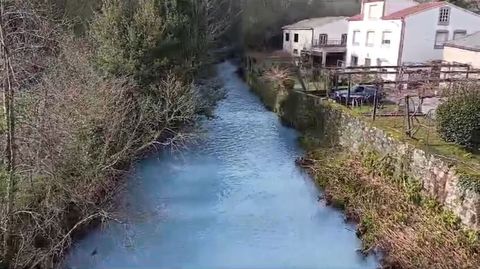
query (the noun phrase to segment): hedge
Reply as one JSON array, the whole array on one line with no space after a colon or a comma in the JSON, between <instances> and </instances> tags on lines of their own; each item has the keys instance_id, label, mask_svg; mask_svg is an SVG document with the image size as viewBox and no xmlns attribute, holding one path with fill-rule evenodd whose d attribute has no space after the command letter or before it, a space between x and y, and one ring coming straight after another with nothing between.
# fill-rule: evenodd
<instances>
[{"instance_id":1,"label":"hedge","mask_svg":"<svg viewBox=\"0 0 480 269\"><path fill-rule=\"evenodd\" d=\"M465 90L457 92L451 96L443 103L439 106L436 114L438 132L443 139L448 142L452 142L472 150L480 150L480 90L471 86Z\"/></svg>"}]
</instances>

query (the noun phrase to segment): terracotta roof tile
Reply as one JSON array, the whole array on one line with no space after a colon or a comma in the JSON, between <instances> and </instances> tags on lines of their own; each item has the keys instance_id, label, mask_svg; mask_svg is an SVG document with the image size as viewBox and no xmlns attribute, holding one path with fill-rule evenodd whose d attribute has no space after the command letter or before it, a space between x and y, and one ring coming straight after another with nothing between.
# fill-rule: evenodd
<instances>
[{"instance_id":1,"label":"terracotta roof tile","mask_svg":"<svg viewBox=\"0 0 480 269\"><path fill-rule=\"evenodd\" d=\"M436 2L430 2L424 3L397 11L382 17L382 19L386 20L390 20L401 19L411 15L425 11L433 8L442 6L448 3L442 1L438 1ZM348 18L349 21L359 21L363 20L363 14L358 14L356 15Z\"/></svg>"},{"instance_id":2,"label":"terracotta roof tile","mask_svg":"<svg viewBox=\"0 0 480 269\"><path fill-rule=\"evenodd\" d=\"M356 15L355 15L351 17L350 17L346 20L353 21L359 21L363 20L363 14L358 14Z\"/></svg>"},{"instance_id":3,"label":"terracotta roof tile","mask_svg":"<svg viewBox=\"0 0 480 269\"><path fill-rule=\"evenodd\" d=\"M442 6L446 4L446 2L441 1L443 2L430 2L421 4L404 9L395 12L387 15L382 18L383 19L388 20L397 19L401 19L407 17L407 16L422 12L433 8Z\"/></svg>"}]
</instances>

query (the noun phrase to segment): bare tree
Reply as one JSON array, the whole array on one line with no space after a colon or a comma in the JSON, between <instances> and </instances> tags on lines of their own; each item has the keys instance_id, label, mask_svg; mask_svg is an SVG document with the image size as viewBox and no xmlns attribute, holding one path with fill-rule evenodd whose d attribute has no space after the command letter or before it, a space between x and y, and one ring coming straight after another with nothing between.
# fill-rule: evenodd
<instances>
[{"instance_id":1,"label":"bare tree","mask_svg":"<svg viewBox=\"0 0 480 269\"><path fill-rule=\"evenodd\" d=\"M2 82L4 119L6 128L5 133L5 145L4 162L7 173L6 182L5 209L2 215L3 239L3 255L7 264L12 259L15 246L12 237L15 232L15 224L13 220L16 188L18 178L16 174L16 153L17 149L15 105L15 97L19 89L26 88L34 82L42 67L41 59L50 52L52 41L50 37L54 28L47 26L41 18L31 11L26 1L0 0L0 53Z\"/></svg>"},{"instance_id":2,"label":"bare tree","mask_svg":"<svg viewBox=\"0 0 480 269\"><path fill-rule=\"evenodd\" d=\"M14 146L15 142L14 107L14 85L12 85L14 79L10 53L6 42L5 35L6 18L5 17L5 5L4 0L1 0L0 5L0 36L1 48L0 52L2 63L2 75L3 105L6 128L5 145L6 145L4 162L7 173L6 180L6 191L4 217L3 224L4 228L3 241L3 256L6 261L10 260L12 256L11 238L12 228L12 212L14 197L15 177L15 153Z\"/></svg>"},{"instance_id":3,"label":"bare tree","mask_svg":"<svg viewBox=\"0 0 480 269\"><path fill-rule=\"evenodd\" d=\"M176 145L185 141L184 127L193 124L199 110L204 109L203 94L196 84L167 68L162 76L152 84L139 86L133 78L119 75L106 78L100 75L91 62L94 51L88 39L75 38L59 30L60 26L39 14L28 1L0 0L0 70L5 122L5 138L0 144L4 149L4 166L0 172L0 179L5 179L6 191L0 199L0 233L2 237L0 248L4 264L10 268L52 268L57 265L76 234L93 222L97 223L112 217L112 197L122 189L123 185L119 179L134 159L152 148ZM209 14L200 34L208 37L208 43L214 42L227 28L219 26L211 16L224 16L220 7L207 4L218 0L201 0Z\"/></svg>"},{"instance_id":4,"label":"bare tree","mask_svg":"<svg viewBox=\"0 0 480 269\"><path fill-rule=\"evenodd\" d=\"M208 42L215 42L230 29L232 20L239 15L239 11L233 8L233 4L231 0L201 0L199 5L203 5L203 7L206 19Z\"/></svg>"}]
</instances>

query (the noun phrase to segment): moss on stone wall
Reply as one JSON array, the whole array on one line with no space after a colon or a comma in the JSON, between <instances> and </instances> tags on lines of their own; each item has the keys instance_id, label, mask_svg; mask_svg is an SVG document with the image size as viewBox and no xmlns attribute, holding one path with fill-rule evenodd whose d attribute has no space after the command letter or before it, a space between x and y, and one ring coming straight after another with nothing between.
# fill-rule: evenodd
<instances>
[{"instance_id":1,"label":"moss on stone wall","mask_svg":"<svg viewBox=\"0 0 480 269\"><path fill-rule=\"evenodd\" d=\"M264 103L265 107L271 111L278 113L280 110L280 103L282 102L285 90L279 85L276 85L276 83L268 81L260 76L252 74L247 74L247 81L251 87L251 88L260 98L263 103Z\"/></svg>"},{"instance_id":2,"label":"moss on stone wall","mask_svg":"<svg viewBox=\"0 0 480 269\"><path fill-rule=\"evenodd\" d=\"M410 177L397 177L394 172L396 160L390 156L384 156L378 152L365 150L358 155L353 155L347 148L318 148L307 155L308 159L314 159L310 171L314 177L317 184L323 188L325 192L324 198L329 204L345 211L349 220L357 222L357 233L362 240L364 252L379 251L383 254L382 265L386 268L471 268L475 268L480 262L480 233L463 227L460 220L456 214L440 205L437 200L430 197L424 193L421 181Z\"/></svg>"},{"instance_id":3,"label":"moss on stone wall","mask_svg":"<svg viewBox=\"0 0 480 269\"><path fill-rule=\"evenodd\" d=\"M430 196L460 217L463 223L472 228L480 229L480 177L467 169L463 169L442 158L403 140L390 135L387 131L377 128L371 123L347 108L332 102L301 92L290 91L281 98L270 97L270 106L276 107L276 111L285 123L303 132L302 144L310 149L319 143L323 146L335 146L340 145L353 154L360 154L365 162L371 162L371 152L376 152L382 160L381 164L371 163L372 168L383 176L395 179L395 182L410 182L414 179L421 184L424 193ZM265 88L253 86L262 95Z\"/></svg>"},{"instance_id":4,"label":"moss on stone wall","mask_svg":"<svg viewBox=\"0 0 480 269\"><path fill-rule=\"evenodd\" d=\"M466 191L470 190L480 194L480 174L470 170L466 168L460 168L456 170L459 177L459 185L462 190Z\"/></svg>"},{"instance_id":5,"label":"moss on stone wall","mask_svg":"<svg viewBox=\"0 0 480 269\"><path fill-rule=\"evenodd\" d=\"M462 222L471 228L480 229L480 177L467 169L453 168L451 164L379 129L352 111L340 105L300 92L290 91L280 99L270 98L271 106L279 108L276 111L285 123L301 131L303 136L300 140L301 145L309 152L306 158L317 185L324 189L327 203L345 211L348 218L358 223L358 234L362 239L364 251L379 250L384 254L383 264L388 268L477 268L480 261L480 232L465 228ZM261 92L263 88L256 88L256 92Z\"/></svg>"}]
</instances>

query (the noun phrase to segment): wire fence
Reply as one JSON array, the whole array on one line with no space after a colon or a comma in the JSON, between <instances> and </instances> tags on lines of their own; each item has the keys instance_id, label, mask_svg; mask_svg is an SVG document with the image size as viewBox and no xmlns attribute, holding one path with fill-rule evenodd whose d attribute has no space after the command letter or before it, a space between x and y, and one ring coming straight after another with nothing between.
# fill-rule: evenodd
<instances>
[{"instance_id":1,"label":"wire fence","mask_svg":"<svg viewBox=\"0 0 480 269\"><path fill-rule=\"evenodd\" d=\"M436 62L432 63L395 66L343 67L323 68L309 66L308 64L300 65L297 73L304 90L316 95L331 99L346 106L367 119L373 121L375 125L392 132L422 148L453 163L460 163L480 173L480 155L472 153L452 143L446 142L441 136L438 130L435 118L436 109L458 84L469 82L480 83L480 71L464 64Z\"/></svg>"},{"instance_id":2,"label":"wire fence","mask_svg":"<svg viewBox=\"0 0 480 269\"><path fill-rule=\"evenodd\" d=\"M451 143L446 142L438 132L435 117L436 109L448 95L455 94L451 89L462 83L469 82L480 83L480 70L474 69L467 65L463 64L437 62L396 66L329 67L315 67L302 59L294 58L282 54L269 57L266 61L259 58L247 60L247 66L250 72L255 73L255 68L262 70L269 70L270 66L282 67L295 77L296 83L295 90L305 91L309 94L333 100L348 107L357 114L373 122L374 125L391 132L397 136L410 142L453 163L461 163L480 172L480 154L473 154ZM265 76L269 71L257 71Z\"/></svg>"}]
</instances>

